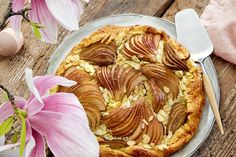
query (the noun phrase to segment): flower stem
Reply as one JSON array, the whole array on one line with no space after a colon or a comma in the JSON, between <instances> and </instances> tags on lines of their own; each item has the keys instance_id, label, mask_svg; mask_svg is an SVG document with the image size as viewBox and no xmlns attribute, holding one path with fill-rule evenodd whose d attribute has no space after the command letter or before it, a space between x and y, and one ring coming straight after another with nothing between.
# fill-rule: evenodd
<instances>
[{"instance_id":1,"label":"flower stem","mask_svg":"<svg viewBox=\"0 0 236 157\"><path fill-rule=\"evenodd\" d=\"M10 93L8 89L1 84L0 83L0 88L5 91L7 95L9 100L13 106L16 111L17 107L14 101L14 96Z\"/></svg>"},{"instance_id":2,"label":"flower stem","mask_svg":"<svg viewBox=\"0 0 236 157\"><path fill-rule=\"evenodd\" d=\"M13 2L13 0L10 0L10 3L9 3L7 11L4 17L3 18L2 22L0 22L0 31L2 31L7 25L9 23L8 20L11 16L20 15L28 22L30 22L29 18L28 17L28 11L32 9L28 8L25 8L16 12L14 12L12 8Z\"/></svg>"}]
</instances>

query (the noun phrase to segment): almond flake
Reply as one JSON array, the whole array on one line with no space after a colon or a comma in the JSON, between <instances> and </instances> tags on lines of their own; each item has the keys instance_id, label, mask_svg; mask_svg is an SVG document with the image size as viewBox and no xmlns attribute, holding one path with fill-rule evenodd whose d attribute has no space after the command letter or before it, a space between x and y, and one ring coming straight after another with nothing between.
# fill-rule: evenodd
<instances>
[{"instance_id":1,"label":"almond flake","mask_svg":"<svg viewBox=\"0 0 236 157\"><path fill-rule=\"evenodd\" d=\"M143 147L147 149L151 149L151 146L148 144L142 144Z\"/></svg>"},{"instance_id":2,"label":"almond flake","mask_svg":"<svg viewBox=\"0 0 236 157\"><path fill-rule=\"evenodd\" d=\"M154 117L152 116L148 118L148 121L151 122L152 121Z\"/></svg>"},{"instance_id":3,"label":"almond flake","mask_svg":"<svg viewBox=\"0 0 236 157\"><path fill-rule=\"evenodd\" d=\"M135 56L132 56L132 60L137 63L141 62L140 61L137 57L138 56L133 55Z\"/></svg>"},{"instance_id":4,"label":"almond flake","mask_svg":"<svg viewBox=\"0 0 236 157\"><path fill-rule=\"evenodd\" d=\"M163 118L160 114L157 114L157 119L161 122L165 121L164 120L164 116Z\"/></svg>"},{"instance_id":5,"label":"almond flake","mask_svg":"<svg viewBox=\"0 0 236 157\"><path fill-rule=\"evenodd\" d=\"M127 141L127 145L132 146L133 146L137 143L135 141L131 140L129 141Z\"/></svg>"},{"instance_id":6,"label":"almond flake","mask_svg":"<svg viewBox=\"0 0 236 157\"><path fill-rule=\"evenodd\" d=\"M106 139L111 141L112 139L113 141L113 136L109 134L105 134L104 137Z\"/></svg>"},{"instance_id":7,"label":"almond flake","mask_svg":"<svg viewBox=\"0 0 236 157\"><path fill-rule=\"evenodd\" d=\"M141 128L144 129L145 128L145 124L143 123L141 123Z\"/></svg>"},{"instance_id":8,"label":"almond flake","mask_svg":"<svg viewBox=\"0 0 236 157\"><path fill-rule=\"evenodd\" d=\"M165 92L165 93L169 93L170 89L169 88L164 86L163 89Z\"/></svg>"},{"instance_id":9,"label":"almond flake","mask_svg":"<svg viewBox=\"0 0 236 157\"><path fill-rule=\"evenodd\" d=\"M169 112L171 109L172 108L171 105L165 105L163 108L164 111Z\"/></svg>"},{"instance_id":10,"label":"almond flake","mask_svg":"<svg viewBox=\"0 0 236 157\"><path fill-rule=\"evenodd\" d=\"M148 121L147 123L146 119L142 119L142 122L146 125L148 126Z\"/></svg>"},{"instance_id":11,"label":"almond flake","mask_svg":"<svg viewBox=\"0 0 236 157\"><path fill-rule=\"evenodd\" d=\"M150 140L150 137L148 135L144 134L143 137L142 141L144 144L148 144Z\"/></svg>"}]
</instances>

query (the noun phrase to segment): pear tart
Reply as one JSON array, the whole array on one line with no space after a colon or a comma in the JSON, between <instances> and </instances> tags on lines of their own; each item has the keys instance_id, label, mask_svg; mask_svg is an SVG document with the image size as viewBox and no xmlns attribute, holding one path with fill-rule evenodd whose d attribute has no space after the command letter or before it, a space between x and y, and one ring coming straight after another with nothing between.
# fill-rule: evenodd
<instances>
[{"instance_id":1,"label":"pear tart","mask_svg":"<svg viewBox=\"0 0 236 157\"><path fill-rule=\"evenodd\" d=\"M89 125L100 145L100 156L117 156L121 157L136 156L168 156L178 150L191 140L195 133L198 127L204 102L201 71L190 58L187 50L181 45L171 38L164 32L149 26L141 26L137 25L128 27L114 26L106 26L96 31L76 45L74 47L66 58L60 65L55 74L66 77L77 82L77 85L70 87L58 87L56 91L73 93L77 96L85 110L89 121Z\"/></svg>"}]
</instances>

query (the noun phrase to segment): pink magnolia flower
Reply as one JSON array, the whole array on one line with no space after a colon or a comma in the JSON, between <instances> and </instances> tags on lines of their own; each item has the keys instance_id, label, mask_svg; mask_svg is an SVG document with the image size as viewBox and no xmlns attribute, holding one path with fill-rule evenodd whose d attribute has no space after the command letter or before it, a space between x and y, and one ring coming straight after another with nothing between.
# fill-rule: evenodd
<instances>
[{"instance_id":1,"label":"pink magnolia flower","mask_svg":"<svg viewBox=\"0 0 236 157\"><path fill-rule=\"evenodd\" d=\"M89 128L88 122L85 111L74 94L66 93L56 93L48 96L47 92L51 88L57 85L70 87L77 83L62 77L51 75L32 77L32 70L27 68L25 71L26 77L26 82L31 92L31 96L27 101L23 98L16 96L14 101L18 108L26 112L26 140L27 142L25 150L25 157L45 157L45 142L56 157L83 157L87 156L91 157L95 157L99 155L99 146L95 137ZM2 122L14 114L14 109L10 102L7 102L0 106L0 124ZM0 152L5 149L14 145L0 147Z\"/></svg>"},{"instance_id":2,"label":"pink magnolia flower","mask_svg":"<svg viewBox=\"0 0 236 157\"><path fill-rule=\"evenodd\" d=\"M81 2L81 0L13 0L13 3L12 8L14 12L16 12L22 9L23 9L24 5L26 2L30 2L30 6L31 10L29 12L29 20L35 23L38 23L44 27L39 30L41 35L41 40L52 43L56 42L57 38L57 33L58 29L57 27L57 23L61 24L63 27L71 31L72 30L77 30L79 26L78 25L79 20L81 15L83 11L83 6ZM22 18L23 17L18 15L10 18L10 21L13 28L17 31L19 31L21 23Z\"/></svg>"}]
</instances>

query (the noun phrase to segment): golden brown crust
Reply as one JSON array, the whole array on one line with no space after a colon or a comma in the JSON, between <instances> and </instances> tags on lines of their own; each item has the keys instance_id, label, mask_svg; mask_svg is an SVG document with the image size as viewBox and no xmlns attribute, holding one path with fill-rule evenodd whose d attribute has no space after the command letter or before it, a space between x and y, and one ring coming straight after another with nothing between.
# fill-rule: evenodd
<instances>
[{"instance_id":1,"label":"golden brown crust","mask_svg":"<svg viewBox=\"0 0 236 157\"><path fill-rule=\"evenodd\" d=\"M171 138L167 142L165 147L160 148L160 145L153 146L150 148L145 148L141 146L131 146L123 148L116 149L112 149L105 145L100 145L100 156L105 157L115 156L116 157L142 156L146 157L163 156L168 156L181 148L192 139L198 127L200 120L202 111L202 107L204 103L204 96L202 86L202 79L201 72L200 68L196 67L193 62L189 58L189 54L187 50L181 45L172 39L163 31L161 31L149 26L138 26L125 27L115 26L107 26L100 29L93 33L88 37L84 39L77 45L72 49L70 54L60 66L55 74L60 75L64 75L65 71L70 67L80 64L80 63L76 57L72 57L79 54L80 50L90 45L99 41L104 42L107 44L114 40L118 43L120 39L118 39L122 33L126 37L121 40L126 40L131 36L135 34L141 34L146 33L157 34L161 35L164 40L169 44L177 51L177 55L183 60L185 60L192 76L186 84L186 88L187 98L186 97L187 105L187 114L188 112L187 120L184 125L183 125L174 132Z\"/></svg>"}]
</instances>

